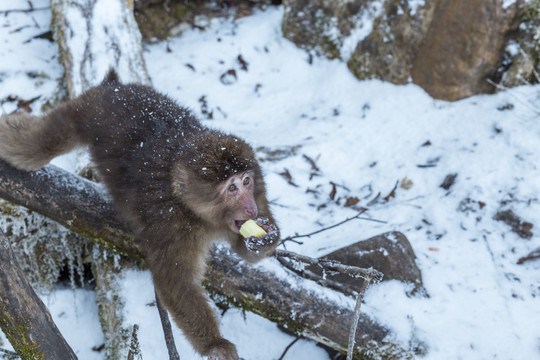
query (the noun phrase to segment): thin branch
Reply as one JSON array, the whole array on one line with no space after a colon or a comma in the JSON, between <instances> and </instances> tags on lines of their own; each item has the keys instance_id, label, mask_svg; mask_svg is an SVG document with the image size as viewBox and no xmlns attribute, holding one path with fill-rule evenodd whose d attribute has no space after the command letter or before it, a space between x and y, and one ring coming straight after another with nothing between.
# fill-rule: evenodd
<instances>
[{"instance_id":1,"label":"thin branch","mask_svg":"<svg viewBox=\"0 0 540 360\"><path fill-rule=\"evenodd\" d=\"M330 288L337 291L341 292L349 296L357 296L357 291L345 284L340 283L321 276L317 274L310 271L304 269L300 269L292 263L293 262L283 257L277 257L277 259L283 266L296 274L301 277L315 282L324 287Z\"/></svg>"},{"instance_id":2,"label":"thin branch","mask_svg":"<svg viewBox=\"0 0 540 360\"><path fill-rule=\"evenodd\" d=\"M336 224L331 225L327 227L322 228L318 230L308 234L290 236L282 240L282 243L286 241L290 241L294 239L300 238L309 237L334 228L344 224L350 221L358 219L359 220L363 220L372 221L385 224L387 223L386 221L375 219L360 216L368 210L366 209L361 209L363 210L356 215L352 217L346 219Z\"/></svg>"},{"instance_id":3,"label":"thin branch","mask_svg":"<svg viewBox=\"0 0 540 360\"><path fill-rule=\"evenodd\" d=\"M142 356L138 339L138 332L139 326L136 324L134 324L133 327L131 342L127 358L127 360L136 360L134 359L142 360Z\"/></svg>"},{"instance_id":4,"label":"thin branch","mask_svg":"<svg viewBox=\"0 0 540 360\"><path fill-rule=\"evenodd\" d=\"M312 258L304 255L298 254L287 250L277 249L276 248L275 253L276 258L287 258L293 261L297 261L307 265L315 265L321 267L326 272L330 274L337 273L346 274L354 278L363 277L361 278L372 280L375 282L380 282L383 277L382 273L372 268L362 268L350 265L346 265L334 260Z\"/></svg>"},{"instance_id":5,"label":"thin branch","mask_svg":"<svg viewBox=\"0 0 540 360\"><path fill-rule=\"evenodd\" d=\"M36 7L38 8L20 9L16 9L0 10L0 14L5 14L7 15L12 12L25 13L34 12L32 11L37 11L50 10L50 7Z\"/></svg>"},{"instance_id":6,"label":"thin branch","mask_svg":"<svg viewBox=\"0 0 540 360\"><path fill-rule=\"evenodd\" d=\"M358 295L355 308L354 317L353 323L349 335L349 341L347 353L347 360L352 360L354 349L355 339L358 323L360 316L360 312L361 304L363 300L365 292L370 283L372 279L367 276L364 281L361 289Z\"/></svg>"},{"instance_id":7,"label":"thin branch","mask_svg":"<svg viewBox=\"0 0 540 360\"><path fill-rule=\"evenodd\" d=\"M526 256L520 258L517 262L517 264L521 264L520 265L528 261L540 258L540 248L537 249L531 252Z\"/></svg>"},{"instance_id":8,"label":"thin branch","mask_svg":"<svg viewBox=\"0 0 540 360\"><path fill-rule=\"evenodd\" d=\"M278 360L283 360L285 356L288 351L297 341L301 339L301 337L299 336L297 336L284 350L282 354Z\"/></svg>"},{"instance_id":9,"label":"thin branch","mask_svg":"<svg viewBox=\"0 0 540 360\"><path fill-rule=\"evenodd\" d=\"M167 348L168 350L170 360L180 360L180 357L177 351L175 344L174 338L172 332L172 328L168 316L168 314L161 301L156 290L155 292L156 303L162 325Z\"/></svg>"},{"instance_id":10,"label":"thin branch","mask_svg":"<svg viewBox=\"0 0 540 360\"><path fill-rule=\"evenodd\" d=\"M377 283L381 281L383 277L382 273L372 268L367 269L349 265L345 265L335 260L321 259L312 258L307 256L298 254L287 250L276 249L275 255L280 263L284 264L284 258L299 262L303 264L294 268L293 272L304 274L309 273L303 270L303 265L316 265L322 268L324 273L332 275L337 273L346 274L354 278L362 277L364 280L362 287L357 297L353 321L349 334L349 341L347 353L347 360L352 360L354 349L356 333L360 316L360 308L367 288L372 282Z\"/></svg>"}]
</instances>

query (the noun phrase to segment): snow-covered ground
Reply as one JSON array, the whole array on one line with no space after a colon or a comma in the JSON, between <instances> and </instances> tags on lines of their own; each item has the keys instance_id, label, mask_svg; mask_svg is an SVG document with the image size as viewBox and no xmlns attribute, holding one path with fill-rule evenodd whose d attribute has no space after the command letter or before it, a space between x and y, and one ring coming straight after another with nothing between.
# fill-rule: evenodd
<instances>
[{"instance_id":1,"label":"snow-covered ground","mask_svg":"<svg viewBox=\"0 0 540 360\"><path fill-rule=\"evenodd\" d=\"M207 31L190 30L167 42L146 46L145 59L154 86L195 111L206 125L239 134L258 149L275 215L284 236L307 233L357 214L355 209L344 207L345 197L359 197L359 206L365 206L380 193L383 198L403 179L410 180L408 189L398 186L393 197L369 206L367 216L386 221L386 224L356 220L305 240L301 246L289 242L288 249L317 257L380 233L392 230L403 232L412 244L429 298L406 296L408 285L391 280L369 288L362 311L395 331L394 335L406 346L414 337L428 345L426 359L540 359L540 260L533 260L517 266L516 261L540 246L540 86L525 86L494 95L477 96L453 103L434 100L416 85L397 86L379 81L357 81L342 62L315 58L310 65L307 54L282 37L280 25L283 10L278 6L235 21L216 18ZM50 9L22 12L0 13L0 100L12 95L26 100L42 95L33 105L34 111L54 95L62 72L55 43L33 37L49 30ZM103 343L91 290L58 290L43 297L61 331L82 359L103 359L103 354L90 349ZM274 324L255 315L229 309L220 319L224 335L237 345L243 359L277 359L294 338L281 332ZM123 281L128 323L137 323L144 359L167 358L156 309L147 305L153 301L153 289L148 272L129 271ZM532 239L522 239L494 217L498 211L508 209L534 225ZM329 359L325 351L305 339L291 347L285 359ZM199 359L178 330L174 330L181 359ZM0 10L28 8L26 0L0 3ZM454 185L448 190L439 187L448 174L458 174ZM8 113L16 108L15 102L4 102L0 111ZM336 197L340 202L330 200L331 182L338 184ZM305 155L313 160L319 169L315 177ZM49 6L46 0L32 1L36 8ZM275 150L284 150L287 156L279 157L268 155ZM281 174L288 169L295 187ZM276 266L271 260L262 265L272 271ZM2 335L0 347L10 348Z\"/></svg>"}]
</instances>

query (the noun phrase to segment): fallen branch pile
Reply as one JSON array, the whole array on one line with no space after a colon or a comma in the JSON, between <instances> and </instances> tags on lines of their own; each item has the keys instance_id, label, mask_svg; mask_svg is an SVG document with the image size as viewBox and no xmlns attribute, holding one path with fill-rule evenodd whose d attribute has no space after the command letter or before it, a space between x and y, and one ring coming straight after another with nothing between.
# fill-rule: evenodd
<instances>
[{"instance_id":1,"label":"fallen branch pile","mask_svg":"<svg viewBox=\"0 0 540 360\"><path fill-rule=\"evenodd\" d=\"M354 315L351 302L344 297L341 301L329 300L326 295L328 290L321 291L293 276L280 277L260 267L254 267L245 262L231 252L228 247L223 246L215 248L211 251L205 285L215 301L237 306L252 311L278 323L296 334L308 337L340 351L346 352L349 332L354 320ZM108 200L103 188L99 185L50 165L38 171L27 173L0 162L0 197L17 204L23 205L57 221L71 230L109 247L118 253L143 264L145 264L126 227L117 217ZM358 331L355 337L356 352L383 348L394 353L399 353L403 350L396 345L383 342L390 331L364 315L360 315L358 322ZM336 268L336 263L321 261L331 270ZM279 250L277 256L283 258L288 252ZM358 275L364 276L360 270ZM370 274L376 279L377 275Z\"/></svg>"}]
</instances>

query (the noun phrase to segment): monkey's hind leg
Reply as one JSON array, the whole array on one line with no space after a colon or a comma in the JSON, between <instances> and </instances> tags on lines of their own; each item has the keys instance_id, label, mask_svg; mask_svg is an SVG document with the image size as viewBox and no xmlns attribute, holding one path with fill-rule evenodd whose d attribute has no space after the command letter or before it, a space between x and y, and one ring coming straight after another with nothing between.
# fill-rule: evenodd
<instances>
[{"instance_id":1,"label":"monkey's hind leg","mask_svg":"<svg viewBox=\"0 0 540 360\"><path fill-rule=\"evenodd\" d=\"M79 144L72 121L67 115L66 110L62 106L43 116L34 116L24 113L18 113L2 116L0 118L0 158L20 169L29 171L38 169L45 165L55 157L69 151Z\"/></svg>"}]
</instances>

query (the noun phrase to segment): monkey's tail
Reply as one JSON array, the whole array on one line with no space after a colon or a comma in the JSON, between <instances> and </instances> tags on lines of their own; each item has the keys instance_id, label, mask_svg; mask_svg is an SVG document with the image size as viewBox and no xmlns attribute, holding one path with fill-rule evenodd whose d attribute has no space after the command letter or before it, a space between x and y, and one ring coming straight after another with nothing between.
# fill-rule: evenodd
<instances>
[{"instance_id":1,"label":"monkey's tail","mask_svg":"<svg viewBox=\"0 0 540 360\"><path fill-rule=\"evenodd\" d=\"M0 117L0 158L20 169L27 170L36 170L47 164L55 157L69 151L82 143L77 135L69 108L65 106L60 106L44 116L33 116L23 113L16 113Z\"/></svg>"}]
</instances>

